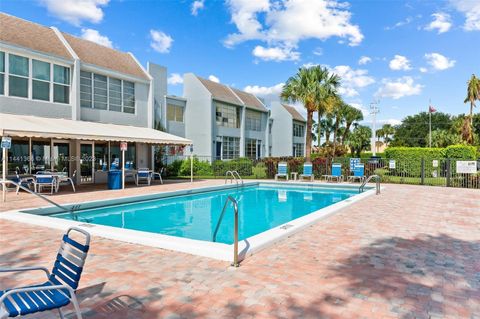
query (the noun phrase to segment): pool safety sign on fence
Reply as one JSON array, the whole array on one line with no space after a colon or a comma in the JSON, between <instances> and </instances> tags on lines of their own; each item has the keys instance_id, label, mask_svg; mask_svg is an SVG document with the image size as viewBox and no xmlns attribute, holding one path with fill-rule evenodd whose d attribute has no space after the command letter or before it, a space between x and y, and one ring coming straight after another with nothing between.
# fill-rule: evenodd
<instances>
[{"instance_id":1,"label":"pool safety sign on fence","mask_svg":"<svg viewBox=\"0 0 480 319\"><path fill-rule=\"evenodd\" d=\"M11 147L11 137L8 137L4 136L3 138L2 136L1 143L1 148L10 149Z\"/></svg>"},{"instance_id":2,"label":"pool safety sign on fence","mask_svg":"<svg viewBox=\"0 0 480 319\"><path fill-rule=\"evenodd\" d=\"M390 160L389 163L389 168L391 169L395 169L396 167L396 161L394 160Z\"/></svg>"},{"instance_id":3,"label":"pool safety sign on fence","mask_svg":"<svg viewBox=\"0 0 480 319\"><path fill-rule=\"evenodd\" d=\"M462 174L473 174L477 173L477 162L475 161L457 161L456 164L456 172Z\"/></svg>"},{"instance_id":4,"label":"pool safety sign on fence","mask_svg":"<svg viewBox=\"0 0 480 319\"><path fill-rule=\"evenodd\" d=\"M350 171L353 171L358 164L360 164L360 158L350 158Z\"/></svg>"}]
</instances>

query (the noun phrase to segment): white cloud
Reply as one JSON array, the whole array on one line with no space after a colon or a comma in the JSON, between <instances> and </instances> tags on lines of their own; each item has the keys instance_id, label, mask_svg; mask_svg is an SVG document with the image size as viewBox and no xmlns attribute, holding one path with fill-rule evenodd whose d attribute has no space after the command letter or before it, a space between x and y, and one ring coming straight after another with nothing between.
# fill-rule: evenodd
<instances>
[{"instance_id":1,"label":"white cloud","mask_svg":"<svg viewBox=\"0 0 480 319\"><path fill-rule=\"evenodd\" d=\"M415 84L413 78L409 76L405 76L395 80L391 80L385 79L382 81L383 85L377 91L375 95L378 97L383 97L397 99L407 96L418 95L422 92L423 85Z\"/></svg>"},{"instance_id":2,"label":"white cloud","mask_svg":"<svg viewBox=\"0 0 480 319\"><path fill-rule=\"evenodd\" d=\"M339 89L339 93L347 97L351 97L359 95L358 89L360 89L375 83L375 79L368 75L368 71L363 69L353 69L349 66L345 65L340 65L334 67L331 71L341 77L341 86Z\"/></svg>"},{"instance_id":3,"label":"white cloud","mask_svg":"<svg viewBox=\"0 0 480 319\"><path fill-rule=\"evenodd\" d=\"M414 20L413 18L409 16L410 17L405 18L405 20L400 21L396 23L392 26L389 26L385 27L385 30L391 30L402 27L409 24Z\"/></svg>"},{"instance_id":4,"label":"white cloud","mask_svg":"<svg viewBox=\"0 0 480 319\"><path fill-rule=\"evenodd\" d=\"M428 72L428 69L424 67L420 67L419 69L421 73L425 73Z\"/></svg>"},{"instance_id":5,"label":"white cloud","mask_svg":"<svg viewBox=\"0 0 480 319\"><path fill-rule=\"evenodd\" d=\"M182 84L183 82L183 77L178 73L171 73L167 80L167 83L173 85Z\"/></svg>"},{"instance_id":6,"label":"white cloud","mask_svg":"<svg viewBox=\"0 0 480 319\"><path fill-rule=\"evenodd\" d=\"M104 13L101 7L106 6L110 1L108 0L40 0L40 4L46 7L49 13L60 19L70 23L78 27L83 21L94 23L98 23L102 21Z\"/></svg>"},{"instance_id":7,"label":"white cloud","mask_svg":"<svg viewBox=\"0 0 480 319\"><path fill-rule=\"evenodd\" d=\"M451 19L449 14L445 13L438 12L438 13L431 14L434 19L432 22L425 27L425 30L432 31L437 30L439 35L440 34L449 31L452 26Z\"/></svg>"},{"instance_id":8,"label":"white cloud","mask_svg":"<svg viewBox=\"0 0 480 319\"><path fill-rule=\"evenodd\" d=\"M389 124L393 126L399 125L403 122L401 120L395 119L385 119L383 120L378 120L377 122L382 125L385 124Z\"/></svg>"},{"instance_id":9,"label":"white cloud","mask_svg":"<svg viewBox=\"0 0 480 319\"><path fill-rule=\"evenodd\" d=\"M395 70L409 70L411 69L410 62L405 56L397 55L395 55L393 59L389 62L389 65L390 69Z\"/></svg>"},{"instance_id":10,"label":"white cloud","mask_svg":"<svg viewBox=\"0 0 480 319\"><path fill-rule=\"evenodd\" d=\"M254 48L252 52L253 56L265 61L289 61L287 60L293 61L298 60L301 54L293 49L295 48L285 47L286 48L278 47L272 47L266 48L259 45Z\"/></svg>"},{"instance_id":11,"label":"white cloud","mask_svg":"<svg viewBox=\"0 0 480 319\"><path fill-rule=\"evenodd\" d=\"M321 47L317 47L313 52L314 55L321 56L323 55L323 49Z\"/></svg>"},{"instance_id":12,"label":"white cloud","mask_svg":"<svg viewBox=\"0 0 480 319\"><path fill-rule=\"evenodd\" d=\"M445 70L454 66L456 62L455 60L448 59L448 58L438 53L427 53L429 54L425 54L425 60L426 58L428 64L435 70Z\"/></svg>"},{"instance_id":13,"label":"white cloud","mask_svg":"<svg viewBox=\"0 0 480 319\"><path fill-rule=\"evenodd\" d=\"M373 60L369 57L367 56L364 56L360 57L360 58L358 62L359 65L364 65L371 62Z\"/></svg>"},{"instance_id":14,"label":"white cloud","mask_svg":"<svg viewBox=\"0 0 480 319\"><path fill-rule=\"evenodd\" d=\"M359 45L363 38L359 26L350 23L351 14L346 5L335 0L282 0L278 1L270 0L228 0L227 5L231 15L231 20L239 32L229 35L223 43L228 47L232 47L241 42L252 40L259 40L267 43L269 47L296 48L299 42L306 39L314 39L325 40L331 37L347 38L351 46Z\"/></svg>"},{"instance_id":15,"label":"white cloud","mask_svg":"<svg viewBox=\"0 0 480 319\"><path fill-rule=\"evenodd\" d=\"M369 110L360 103L354 102L348 102L349 105L361 111L365 119L369 114Z\"/></svg>"},{"instance_id":16,"label":"white cloud","mask_svg":"<svg viewBox=\"0 0 480 319\"><path fill-rule=\"evenodd\" d=\"M81 38L88 40L107 47L112 48L113 46L112 42L110 41L108 37L100 34L99 31L92 29L82 29L81 32Z\"/></svg>"},{"instance_id":17,"label":"white cloud","mask_svg":"<svg viewBox=\"0 0 480 319\"><path fill-rule=\"evenodd\" d=\"M191 14L195 16L197 16L199 11L205 8L204 7L205 0L197 0L193 2L191 6Z\"/></svg>"},{"instance_id":18,"label":"white cloud","mask_svg":"<svg viewBox=\"0 0 480 319\"><path fill-rule=\"evenodd\" d=\"M254 85L249 85L244 88L244 92L245 91L254 95L262 98L266 101L278 101L280 98L280 94L283 88L284 84L285 83L279 83L275 85L270 87Z\"/></svg>"},{"instance_id":19,"label":"white cloud","mask_svg":"<svg viewBox=\"0 0 480 319\"><path fill-rule=\"evenodd\" d=\"M465 14L466 19L464 25L464 29L467 31L480 31L480 1L476 0L450 0L451 5L458 11Z\"/></svg>"},{"instance_id":20,"label":"white cloud","mask_svg":"<svg viewBox=\"0 0 480 319\"><path fill-rule=\"evenodd\" d=\"M213 82L220 83L220 82L219 78L213 75L209 75L208 79Z\"/></svg>"},{"instance_id":21,"label":"white cloud","mask_svg":"<svg viewBox=\"0 0 480 319\"><path fill-rule=\"evenodd\" d=\"M168 35L161 31L151 29L150 32L150 36L151 40L150 45L154 50L160 53L168 53L173 42L173 39Z\"/></svg>"}]
</instances>

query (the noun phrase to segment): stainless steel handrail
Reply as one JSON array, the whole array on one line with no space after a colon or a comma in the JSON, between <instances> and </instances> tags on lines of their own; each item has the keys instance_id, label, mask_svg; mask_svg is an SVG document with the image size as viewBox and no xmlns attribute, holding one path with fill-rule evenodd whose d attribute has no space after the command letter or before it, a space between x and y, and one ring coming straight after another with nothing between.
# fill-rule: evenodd
<instances>
[{"instance_id":1,"label":"stainless steel handrail","mask_svg":"<svg viewBox=\"0 0 480 319\"><path fill-rule=\"evenodd\" d=\"M233 183L233 179L238 184L237 178L236 177L233 172L233 171L228 170L225 174L225 184L227 184L227 179L230 174L230 183L234 184Z\"/></svg>"},{"instance_id":2,"label":"stainless steel handrail","mask_svg":"<svg viewBox=\"0 0 480 319\"><path fill-rule=\"evenodd\" d=\"M232 266L237 267L239 267L238 254L238 204L236 200L231 196L228 196L223 207L222 211L214 231L212 241L216 243L216 238L220 225L222 221L229 201L231 201L234 209L234 254Z\"/></svg>"},{"instance_id":3,"label":"stainless steel handrail","mask_svg":"<svg viewBox=\"0 0 480 319\"><path fill-rule=\"evenodd\" d=\"M232 171L232 172L235 176L235 173L237 177L241 182L243 186L244 182L242 178L239 174L238 171L234 170L236 171Z\"/></svg>"},{"instance_id":4,"label":"stainless steel handrail","mask_svg":"<svg viewBox=\"0 0 480 319\"><path fill-rule=\"evenodd\" d=\"M363 181L359 188L359 191L360 193L364 191L364 188L367 184L370 181L374 178L375 178L376 186L376 193L377 195L380 194L380 181L381 179L379 175L371 175Z\"/></svg>"},{"instance_id":5,"label":"stainless steel handrail","mask_svg":"<svg viewBox=\"0 0 480 319\"><path fill-rule=\"evenodd\" d=\"M44 196L40 194L33 192L29 189L25 187L20 184L10 180L0 180L0 184L2 184L2 187L6 187L6 184L12 184L21 189L44 200L45 201L61 209L66 212L70 212L73 211L60 205L51 200Z\"/></svg>"}]
</instances>

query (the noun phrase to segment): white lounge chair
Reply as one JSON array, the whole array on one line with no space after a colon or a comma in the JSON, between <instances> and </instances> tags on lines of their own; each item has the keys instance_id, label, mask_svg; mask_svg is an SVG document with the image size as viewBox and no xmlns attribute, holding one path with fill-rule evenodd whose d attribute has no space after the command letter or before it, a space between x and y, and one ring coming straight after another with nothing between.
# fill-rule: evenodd
<instances>
[{"instance_id":1,"label":"white lounge chair","mask_svg":"<svg viewBox=\"0 0 480 319\"><path fill-rule=\"evenodd\" d=\"M275 174L275 179L277 182L278 178L279 177L285 177L287 181L289 180L288 173L288 166L286 162L280 162L278 165L277 174Z\"/></svg>"}]
</instances>

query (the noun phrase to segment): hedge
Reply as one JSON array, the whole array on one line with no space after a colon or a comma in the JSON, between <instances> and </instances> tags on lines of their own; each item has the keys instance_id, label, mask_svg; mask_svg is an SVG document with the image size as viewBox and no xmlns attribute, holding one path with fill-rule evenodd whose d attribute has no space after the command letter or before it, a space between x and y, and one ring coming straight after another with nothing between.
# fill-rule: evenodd
<instances>
[{"instance_id":1,"label":"hedge","mask_svg":"<svg viewBox=\"0 0 480 319\"><path fill-rule=\"evenodd\" d=\"M477 159L477 152L476 147L472 146L464 145L450 145L452 146L448 146L445 150L445 157L447 158L463 160L473 160Z\"/></svg>"}]
</instances>

